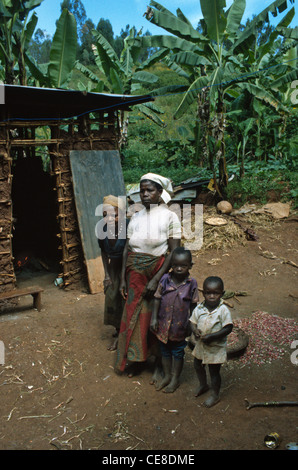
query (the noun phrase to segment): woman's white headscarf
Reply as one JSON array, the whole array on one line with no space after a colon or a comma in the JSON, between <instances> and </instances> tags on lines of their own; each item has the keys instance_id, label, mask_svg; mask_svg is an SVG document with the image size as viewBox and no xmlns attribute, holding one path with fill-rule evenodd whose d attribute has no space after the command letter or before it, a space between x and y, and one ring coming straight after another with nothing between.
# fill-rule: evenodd
<instances>
[{"instance_id":1,"label":"woman's white headscarf","mask_svg":"<svg viewBox=\"0 0 298 470\"><path fill-rule=\"evenodd\" d=\"M143 180L150 180L154 182L159 184L163 189L161 196L161 197L166 204L171 200L171 192L173 195L173 189L171 181L169 179L154 173L147 173L141 177L140 182Z\"/></svg>"}]
</instances>

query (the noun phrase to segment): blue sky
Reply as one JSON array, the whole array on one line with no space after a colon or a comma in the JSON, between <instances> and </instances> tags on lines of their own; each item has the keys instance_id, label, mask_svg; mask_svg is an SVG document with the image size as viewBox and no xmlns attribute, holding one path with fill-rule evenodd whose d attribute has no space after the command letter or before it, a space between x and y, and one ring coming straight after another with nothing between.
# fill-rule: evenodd
<instances>
[{"instance_id":1,"label":"blue sky","mask_svg":"<svg viewBox=\"0 0 298 470\"><path fill-rule=\"evenodd\" d=\"M82 0L87 16L96 25L101 18L108 19L111 23L113 30L115 36L120 34L121 28L125 29L126 25L135 26L138 31L143 26L143 32L149 31L153 34L165 34L164 30L153 25L142 16L151 0ZM60 5L62 0L43 0L43 2L39 7L35 9L39 20L37 26L52 36L56 28L55 23L60 15ZM160 0L159 3L172 12L176 14L176 9L180 8L186 17L190 20L195 28L201 16L200 0ZM246 9L244 19L259 13L265 8L272 3L272 0L246 0ZM291 25L293 27L298 25L298 0L294 4L296 13ZM276 19L271 15L272 24L276 24L283 17L285 13L281 13ZM231 6L232 0L226 0L227 7Z\"/></svg>"}]
</instances>

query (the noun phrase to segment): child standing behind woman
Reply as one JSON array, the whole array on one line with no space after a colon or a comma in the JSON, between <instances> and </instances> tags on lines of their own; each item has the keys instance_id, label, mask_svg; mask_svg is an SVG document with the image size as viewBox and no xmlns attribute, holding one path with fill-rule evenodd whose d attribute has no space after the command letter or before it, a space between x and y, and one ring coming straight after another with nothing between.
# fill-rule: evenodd
<instances>
[{"instance_id":1,"label":"child standing behind woman","mask_svg":"<svg viewBox=\"0 0 298 470\"><path fill-rule=\"evenodd\" d=\"M162 359L162 364L164 376L160 383L156 384L156 390L164 389L164 393L171 393L175 391L179 385L179 378L182 371L184 359L184 350L187 344L185 340L188 334L189 319L193 309L199 300L197 283L195 279L189 276L189 271L192 266L192 261L191 252L182 247L178 247L172 252L171 264L172 270L170 273L164 274L160 281L158 288L154 296L154 302L151 320L151 329L155 334L159 341Z\"/></svg>"},{"instance_id":2,"label":"child standing behind woman","mask_svg":"<svg viewBox=\"0 0 298 470\"><path fill-rule=\"evenodd\" d=\"M224 287L222 279L218 277L209 277L204 281L203 288L203 295L205 300L195 308L190 319L191 328L195 338L195 346L192 353L194 356L194 365L200 384L195 396L199 396L209 390L206 373L205 365L208 364L211 381L211 394L203 404L207 407L213 407L219 400L219 395L221 384L220 368L227 358L227 335L232 331L233 325L230 311L223 303L221 298L224 293Z\"/></svg>"}]
</instances>

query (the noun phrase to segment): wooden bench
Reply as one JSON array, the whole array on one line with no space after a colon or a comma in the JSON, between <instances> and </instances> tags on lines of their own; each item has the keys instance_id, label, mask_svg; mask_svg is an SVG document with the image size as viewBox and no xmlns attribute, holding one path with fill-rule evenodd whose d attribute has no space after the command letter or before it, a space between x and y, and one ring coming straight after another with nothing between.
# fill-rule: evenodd
<instances>
[{"instance_id":1,"label":"wooden bench","mask_svg":"<svg viewBox=\"0 0 298 470\"><path fill-rule=\"evenodd\" d=\"M35 287L30 287L22 289L17 289L10 291L0 293L0 301L5 300L7 300L27 295L32 295L33 299L33 308L36 308L39 312L41 309L41 293L45 290L41 288L34 286Z\"/></svg>"}]
</instances>

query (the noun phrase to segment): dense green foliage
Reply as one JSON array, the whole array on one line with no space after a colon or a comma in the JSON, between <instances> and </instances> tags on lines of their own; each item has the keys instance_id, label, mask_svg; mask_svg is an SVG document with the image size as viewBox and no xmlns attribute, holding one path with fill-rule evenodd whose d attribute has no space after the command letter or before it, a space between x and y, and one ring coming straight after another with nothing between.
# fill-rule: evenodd
<instances>
[{"instance_id":1,"label":"dense green foliage","mask_svg":"<svg viewBox=\"0 0 298 470\"><path fill-rule=\"evenodd\" d=\"M156 102L134 107L130 113L119 113L121 128L120 149L125 183L135 183L144 172L158 172L169 177L177 184L195 175L218 180L217 190L238 204L255 199L264 202L269 193L297 201L298 140L297 135L298 113L297 28L290 27L294 12L294 0L275 0L257 16L242 24L242 18L246 5L245 0L235 0L228 10L225 0L200 0L203 17L195 30L179 8L175 15L153 0L147 10L148 25L153 23L160 27L161 34L153 37L148 31L144 34L125 24L120 35L115 37L110 20L101 18L96 25L87 16L82 0L61 0L61 17L57 19L55 35L51 38L37 27L39 5L43 0L14 1L0 0L0 78L7 83L14 83L122 94L153 94ZM269 12L281 18L275 28L269 23ZM235 178L227 184L227 180L233 173ZM162 30L172 34L163 35Z\"/></svg>"}]
</instances>

